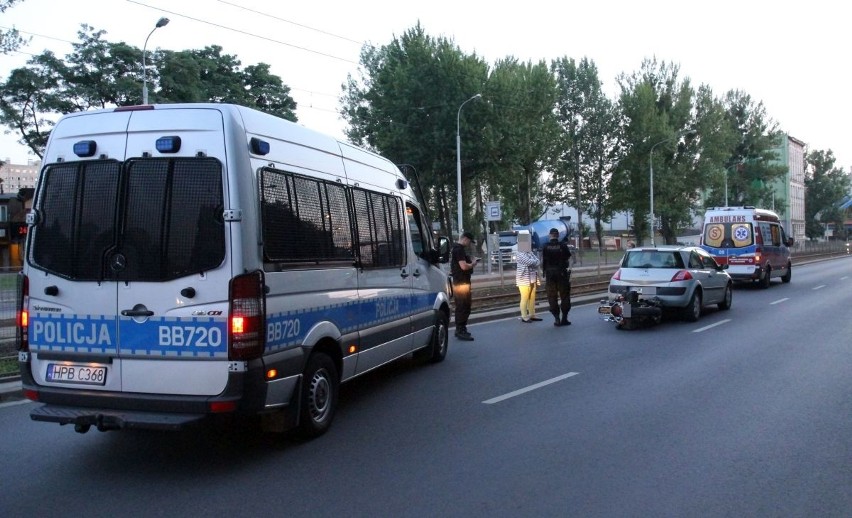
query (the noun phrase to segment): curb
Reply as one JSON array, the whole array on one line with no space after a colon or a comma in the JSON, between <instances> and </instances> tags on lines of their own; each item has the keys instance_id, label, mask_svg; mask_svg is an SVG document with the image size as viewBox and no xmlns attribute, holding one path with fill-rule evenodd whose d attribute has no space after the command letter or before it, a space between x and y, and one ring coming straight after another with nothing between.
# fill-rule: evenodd
<instances>
[{"instance_id":1,"label":"curb","mask_svg":"<svg viewBox=\"0 0 852 518\"><path fill-rule=\"evenodd\" d=\"M15 401L24 399L22 388L22 384L20 379L10 378L7 380L0 381L0 404L12 401Z\"/></svg>"}]
</instances>

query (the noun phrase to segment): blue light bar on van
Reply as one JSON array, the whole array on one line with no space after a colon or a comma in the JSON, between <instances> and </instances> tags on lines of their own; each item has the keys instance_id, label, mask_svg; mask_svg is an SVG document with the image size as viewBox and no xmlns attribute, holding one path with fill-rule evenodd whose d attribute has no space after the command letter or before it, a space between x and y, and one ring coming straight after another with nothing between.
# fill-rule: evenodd
<instances>
[{"instance_id":1,"label":"blue light bar on van","mask_svg":"<svg viewBox=\"0 0 852 518\"><path fill-rule=\"evenodd\" d=\"M175 153L179 151L181 147L181 138L178 136L165 136L157 139L155 145L158 152L163 153Z\"/></svg>"},{"instance_id":2,"label":"blue light bar on van","mask_svg":"<svg viewBox=\"0 0 852 518\"><path fill-rule=\"evenodd\" d=\"M250 145L251 153L258 155L267 155L270 151L270 146L269 142L254 137L250 139Z\"/></svg>"},{"instance_id":3,"label":"blue light bar on van","mask_svg":"<svg viewBox=\"0 0 852 518\"><path fill-rule=\"evenodd\" d=\"M94 156L97 146L96 142L92 140L86 140L77 142L73 146L73 153L79 157L89 157Z\"/></svg>"}]
</instances>

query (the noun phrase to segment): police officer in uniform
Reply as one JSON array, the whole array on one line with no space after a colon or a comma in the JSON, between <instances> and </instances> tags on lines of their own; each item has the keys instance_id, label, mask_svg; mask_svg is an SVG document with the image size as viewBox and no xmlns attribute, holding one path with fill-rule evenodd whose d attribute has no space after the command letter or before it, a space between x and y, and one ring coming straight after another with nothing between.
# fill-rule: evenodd
<instances>
[{"instance_id":1,"label":"police officer in uniform","mask_svg":"<svg viewBox=\"0 0 852 518\"><path fill-rule=\"evenodd\" d=\"M471 310L472 295L471 290L471 277L474 266L478 263L479 258L471 259L467 254L466 249L473 241L473 234L469 232L464 232L458 242L451 249L451 274L453 286L453 296L455 303L455 335L459 340L473 341L474 339L467 329L467 324Z\"/></svg>"},{"instance_id":2,"label":"police officer in uniform","mask_svg":"<svg viewBox=\"0 0 852 518\"><path fill-rule=\"evenodd\" d=\"M546 281L546 290L550 311L555 319L554 326L561 326L572 324L568 319L568 314L571 308L570 291L570 270L569 261L574 265L576 261L566 242L559 242L559 231L555 228L551 228L549 232L549 242L544 245L542 252L542 266Z\"/></svg>"}]
</instances>

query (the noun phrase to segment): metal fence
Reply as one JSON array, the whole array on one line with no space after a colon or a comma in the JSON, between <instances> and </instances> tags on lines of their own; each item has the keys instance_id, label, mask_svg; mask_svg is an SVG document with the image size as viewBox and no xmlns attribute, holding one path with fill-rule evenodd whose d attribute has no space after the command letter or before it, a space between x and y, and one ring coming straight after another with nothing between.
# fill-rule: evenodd
<instances>
[{"instance_id":1,"label":"metal fence","mask_svg":"<svg viewBox=\"0 0 852 518\"><path fill-rule=\"evenodd\" d=\"M0 273L0 378L18 375L16 340L16 321L18 284L20 276L15 269L7 269Z\"/></svg>"}]
</instances>

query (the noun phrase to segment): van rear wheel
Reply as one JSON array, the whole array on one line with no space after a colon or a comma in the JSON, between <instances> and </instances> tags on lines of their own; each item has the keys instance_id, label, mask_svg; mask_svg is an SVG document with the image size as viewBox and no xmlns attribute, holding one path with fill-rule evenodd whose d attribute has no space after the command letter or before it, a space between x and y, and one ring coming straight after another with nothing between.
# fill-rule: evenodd
<instances>
[{"instance_id":1,"label":"van rear wheel","mask_svg":"<svg viewBox=\"0 0 852 518\"><path fill-rule=\"evenodd\" d=\"M326 432L330 427L335 413L338 400L339 380L337 370L334 363L329 356L323 353L313 353L309 359L303 375L300 406L300 417L297 434L302 438L307 439L314 438Z\"/></svg>"}]
</instances>

